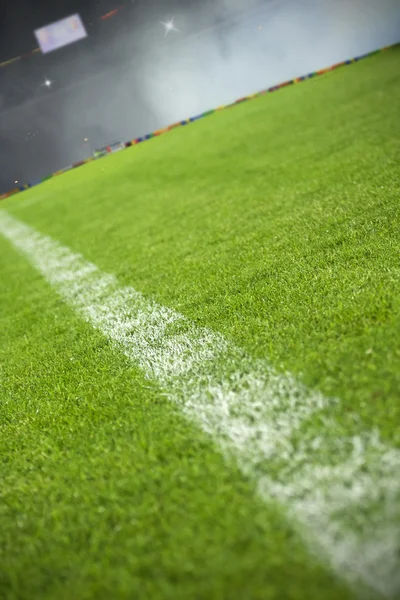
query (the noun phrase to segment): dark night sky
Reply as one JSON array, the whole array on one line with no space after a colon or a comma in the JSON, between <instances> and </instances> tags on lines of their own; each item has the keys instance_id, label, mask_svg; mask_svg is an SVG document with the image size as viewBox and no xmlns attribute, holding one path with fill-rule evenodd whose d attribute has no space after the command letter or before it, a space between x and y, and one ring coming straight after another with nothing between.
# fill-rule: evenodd
<instances>
[{"instance_id":1,"label":"dark night sky","mask_svg":"<svg viewBox=\"0 0 400 600\"><path fill-rule=\"evenodd\" d=\"M88 38L47 55L38 54L30 58L0 69L0 193L15 186L14 180L24 183L39 178L91 154L94 149L116 139L131 139L168 124L267 87L281 81L400 40L400 0L133 0L112 19L100 22L99 17L121 4L124 0L9 0L0 7L0 62L29 51L38 46L32 31L49 23L79 12L88 31ZM161 22L173 18L179 32L171 32L165 37ZM42 84L47 77L54 82L50 90Z\"/></svg>"}]
</instances>

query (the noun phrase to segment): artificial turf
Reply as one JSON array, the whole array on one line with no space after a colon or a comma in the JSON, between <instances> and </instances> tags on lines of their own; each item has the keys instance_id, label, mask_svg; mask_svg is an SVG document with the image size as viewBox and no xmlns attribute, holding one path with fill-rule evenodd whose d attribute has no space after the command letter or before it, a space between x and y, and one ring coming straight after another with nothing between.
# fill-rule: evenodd
<instances>
[{"instance_id":1,"label":"artificial turf","mask_svg":"<svg viewBox=\"0 0 400 600\"><path fill-rule=\"evenodd\" d=\"M39 187L2 202L0 207L80 253L105 271L200 324L218 331L254 356L266 358L277 368L295 373L309 386L342 400L335 416L338 434L377 428L388 445L399 448L400 320L399 270L400 50L396 48L346 68L257 99L49 181ZM0 480L0 595L6 599L95 598L263 598L289 599L352 598L355 593L310 555L279 505L262 503L233 464L225 464L217 448L166 400L162 391L74 314L30 265L0 237L0 369Z\"/></svg>"}]
</instances>

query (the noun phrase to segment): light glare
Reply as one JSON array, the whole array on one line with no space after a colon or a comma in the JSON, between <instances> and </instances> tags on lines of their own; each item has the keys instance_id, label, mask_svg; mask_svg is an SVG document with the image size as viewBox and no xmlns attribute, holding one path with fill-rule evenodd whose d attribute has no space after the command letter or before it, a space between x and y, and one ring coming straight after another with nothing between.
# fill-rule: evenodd
<instances>
[{"instance_id":1,"label":"light glare","mask_svg":"<svg viewBox=\"0 0 400 600\"><path fill-rule=\"evenodd\" d=\"M173 18L169 21L165 22L159 22L163 25L165 29L165 36L171 31L179 32L179 30L175 27L174 22L174 17L171 17Z\"/></svg>"}]
</instances>

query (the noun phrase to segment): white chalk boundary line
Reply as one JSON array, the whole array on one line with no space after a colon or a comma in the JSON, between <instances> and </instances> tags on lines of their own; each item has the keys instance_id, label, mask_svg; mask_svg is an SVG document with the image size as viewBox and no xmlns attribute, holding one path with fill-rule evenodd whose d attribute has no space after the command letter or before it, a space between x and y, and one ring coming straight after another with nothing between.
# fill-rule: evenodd
<instances>
[{"instance_id":1,"label":"white chalk boundary line","mask_svg":"<svg viewBox=\"0 0 400 600\"><path fill-rule=\"evenodd\" d=\"M86 321L99 330L143 370L147 377L157 381L171 400L179 405L182 411L217 442L228 459L234 458L244 474L255 482L259 493L266 501L277 500L292 519L312 552L323 554L335 572L361 590L363 583L380 596L391 598L400 590L400 451L389 447L380 440L378 432L360 432L355 424L355 435L339 437L333 413L338 402L308 390L290 374L279 374L265 361L253 359L218 333L197 326L175 311L151 301L130 287L119 287L115 277L101 272L95 265L17 220L4 211L0 211L0 231L33 265L57 291ZM320 436L312 434L318 421Z\"/></svg>"}]
</instances>

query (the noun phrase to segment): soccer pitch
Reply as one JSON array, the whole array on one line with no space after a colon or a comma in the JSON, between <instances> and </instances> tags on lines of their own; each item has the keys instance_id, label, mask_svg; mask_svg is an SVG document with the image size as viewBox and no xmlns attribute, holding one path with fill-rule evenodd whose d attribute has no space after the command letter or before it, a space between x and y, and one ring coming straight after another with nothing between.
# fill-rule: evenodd
<instances>
[{"instance_id":1,"label":"soccer pitch","mask_svg":"<svg viewBox=\"0 0 400 600\"><path fill-rule=\"evenodd\" d=\"M0 430L0 597L6 600L133 599L326 600L400 597L400 264L400 51L398 47L345 68L256 99L60 176L0 203Z\"/></svg>"}]
</instances>

